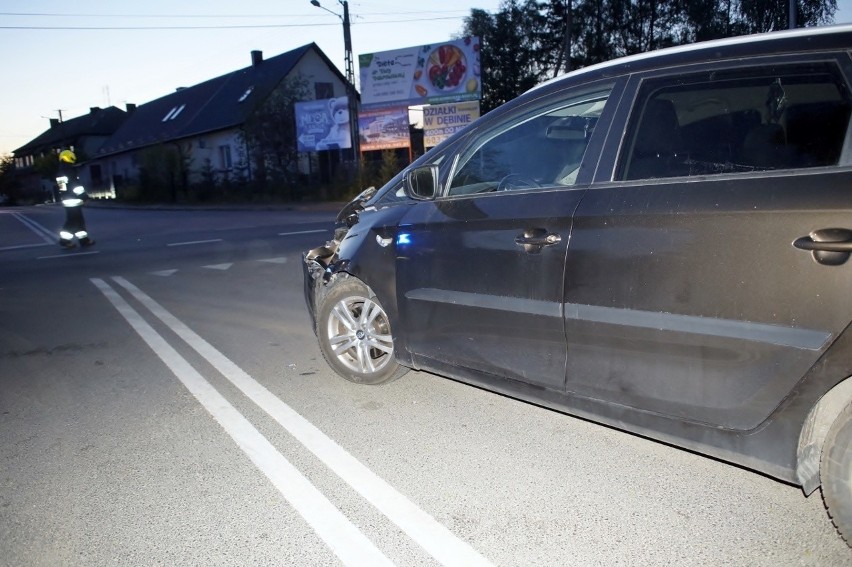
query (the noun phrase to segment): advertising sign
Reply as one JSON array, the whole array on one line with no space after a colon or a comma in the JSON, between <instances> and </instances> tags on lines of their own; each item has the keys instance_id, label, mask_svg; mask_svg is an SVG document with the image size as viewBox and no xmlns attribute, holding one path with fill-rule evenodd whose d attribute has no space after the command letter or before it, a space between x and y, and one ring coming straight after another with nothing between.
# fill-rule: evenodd
<instances>
[{"instance_id":1,"label":"advertising sign","mask_svg":"<svg viewBox=\"0 0 852 567\"><path fill-rule=\"evenodd\" d=\"M403 106L388 108L362 110L359 114L360 147L362 151L380 150L409 147L410 143L408 108Z\"/></svg>"},{"instance_id":2,"label":"advertising sign","mask_svg":"<svg viewBox=\"0 0 852 567\"><path fill-rule=\"evenodd\" d=\"M298 150L304 152L343 149L347 149L352 147L348 100L346 96L337 98L325 99L295 103L296 124L298 145Z\"/></svg>"},{"instance_id":3,"label":"advertising sign","mask_svg":"<svg viewBox=\"0 0 852 567\"><path fill-rule=\"evenodd\" d=\"M478 37L468 37L461 40L370 54L359 55L361 98L363 106L375 106L436 104L481 99L480 54L480 41Z\"/></svg>"},{"instance_id":4,"label":"advertising sign","mask_svg":"<svg viewBox=\"0 0 852 567\"><path fill-rule=\"evenodd\" d=\"M456 132L462 129L480 117L480 108L479 101L473 101L423 107L424 142L425 148L433 147Z\"/></svg>"}]
</instances>

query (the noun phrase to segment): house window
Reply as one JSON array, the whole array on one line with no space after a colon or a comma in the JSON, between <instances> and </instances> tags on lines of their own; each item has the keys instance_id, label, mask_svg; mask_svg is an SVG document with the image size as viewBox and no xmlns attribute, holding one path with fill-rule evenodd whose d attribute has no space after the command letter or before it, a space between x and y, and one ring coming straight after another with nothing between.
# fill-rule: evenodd
<instances>
[{"instance_id":1,"label":"house window","mask_svg":"<svg viewBox=\"0 0 852 567\"><path fill-rule=\"evenodd\" d=\"M238 100L240 103L246 100L252 92L254 88L254 86L249 86L246 91L242 94Z\"/></svg>"},{"instance_id":2,"label":"house window","mask_svg":"<svg viewBox=\"0 0 852 567\"><path fill-rule=\"evenodd\" d=\"M219 151L221 168L229 171L232 167L231 147L228 145L219 146Z\"/></svg>"},{"instance_id":3,"label":"house window","mask_svg":"<svg viewBox=\"0 0 852 567\"><path fill-rule=\"evenodd\" d=\"M179 114L184 110L186 104L181 104L183 105L173 107L163 118L162 121L163 122L176 119Z\"/></svg>"},{"instance_id":4,"label":"house window","mask_svg":"<svg viewBox=\"0 0 852 567\"><path fill-rule=\"evenodd\" d=\"M315 99L319 100L331 98L334 98L334 93L333 84L329 82L315 82Z\"/></svg>"}]
</instances>

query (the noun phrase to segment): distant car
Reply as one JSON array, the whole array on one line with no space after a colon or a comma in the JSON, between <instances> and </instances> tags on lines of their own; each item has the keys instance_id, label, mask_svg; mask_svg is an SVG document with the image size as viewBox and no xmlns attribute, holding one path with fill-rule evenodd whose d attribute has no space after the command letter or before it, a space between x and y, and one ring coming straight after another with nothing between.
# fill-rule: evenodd
<instances>
[{"instance_id":1,"label":"distant car","mask_svg":"<svg viewBox=\"0 0 852 567\"><path fill-rule=\"evenodd\" d=\"M830 514L844 539L852 538L852 157L850 114L852 107L852 25L776 33L696 44L634 56L579 70L535 88L487 115L418 159L381 189L361 196L343 209L333 240L305 255L305 291L321 349L331 368L348 380L373 385L398 377L409 368L426 370L742 465L802 487L807 495L820 486Z\"/></svg>"}]
</instances>

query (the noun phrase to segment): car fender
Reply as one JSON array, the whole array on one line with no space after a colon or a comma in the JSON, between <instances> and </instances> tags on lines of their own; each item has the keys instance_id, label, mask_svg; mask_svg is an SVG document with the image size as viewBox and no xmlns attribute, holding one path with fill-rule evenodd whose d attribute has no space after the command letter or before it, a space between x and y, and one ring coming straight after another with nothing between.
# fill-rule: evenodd
<instances>
[{"instance_id":1,"label":"car fender","mask_svg":"<svg viewBox=\"0 0 852 567\"><path fill-rule=\"evenodd\" d=\"M400 220L410 208L404 204L380 209L367 209L360 212L358 222L352 225L340 242L336 254L336 258L328 266L323 277L324 283L319 287L327 287L333 285L335 280L341 277L355 277L368 286L384 308L394 332L396 357L404 364L411 366L411 360L405 347L404 334L400 321L396 290L396 238ZM317 289L318 300L326 294L325 290ZM366 265L370 269L362 269Z\"/></svg>"},{"instance_id":2,"label":"car fender","mask_svg":"<svg viewBox=\"0 0 852 567\"><path fill-rule=\"evenodd\" d=\"M821 397L818 403L813 406L806 419L802 428L798 445L796 474L805 494L809 495L820 486L820 463L823 444L830 428L837 417L848 404L852 402L852 375L838 384Z\"/></svg>"}]
</instances>

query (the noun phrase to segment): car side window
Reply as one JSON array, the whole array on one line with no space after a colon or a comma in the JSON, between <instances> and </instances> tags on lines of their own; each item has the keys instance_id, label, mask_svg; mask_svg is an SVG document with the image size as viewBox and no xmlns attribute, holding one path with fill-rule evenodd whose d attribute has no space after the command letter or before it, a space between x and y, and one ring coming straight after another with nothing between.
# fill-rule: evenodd
<instances>
[{"instance_id":1,"label":"car side window","mask_svg":"<svg viewBox=\"0 0 852 567\"><path fill-rule=\"evenodd\" d=\"M606 89L554 105L485 133L475 140L460 158L449 186L448 194L452 196L498 191L526 189L545 186L570 186L575 184L580 165L597 122L603 110L609 93Z\"/></svg>"},{"instance_id":2,"label":"car side window","mask_svg":"<svg viewBox=\"0 0 852 567\"><path fill-rule=\"evenodd\" d=\"M631 180L829 166L838 164L846 138L851 109L849 88L835 63L808 63L754 67L648 80L642 85L628 126L617 175L618 179Z\"/></svg>"}]
</instances>

